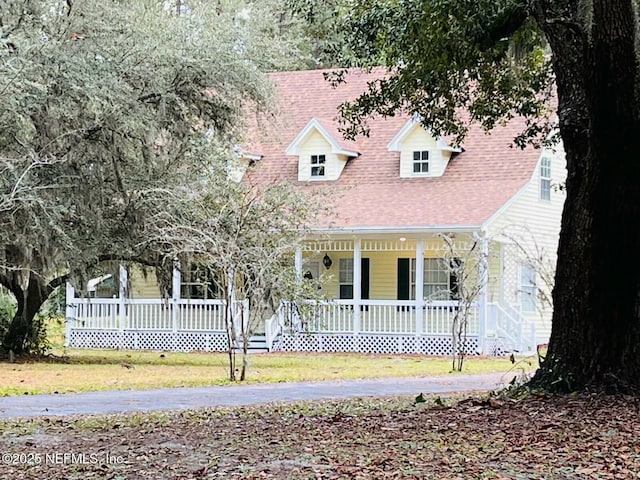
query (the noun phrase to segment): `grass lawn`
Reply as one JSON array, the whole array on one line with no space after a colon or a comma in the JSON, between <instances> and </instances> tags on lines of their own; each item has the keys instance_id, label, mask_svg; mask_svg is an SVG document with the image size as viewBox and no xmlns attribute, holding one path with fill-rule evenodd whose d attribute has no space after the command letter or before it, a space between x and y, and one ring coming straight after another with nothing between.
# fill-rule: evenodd
<instances>
[{"instance_id":1,"label":"grass lawn","mask_svg":"<svg viewBox=\"0 0 640 480\"><path fill-rule=\"evenodd\" d=\"M48 337L53 349L50 356L36 359L19 359L14 363L0 362L0 396L46 393L62 393L117 389L136 389L166 387L219 385L228 383L228 356L220 353L186 353L131 350L108 350L66 349L62 347L64 330L62 319L52 319L48 326ZM451 358L417 355L323 354L315 353L271 353L251 354L247 382L287 382L291 381L370 378L400 376L426 376L451 374ZM513 366L507 357L469 357L465 360L463 373L504 372L507 380L537 364L535 357L523 358ZM239 365L241 356L236 357Z\"/></svg>"},{"instance_id":2,"label":"grass lawn","mask_svg":"<svg viewBox=\"0 0 640 480\"><path fill-rule=\"evenodd\" d=\"M426 403L414 405L411 397L375 398L158 413L64 418L27 419L0 423L0 449L3 453L2 478L67 480L100 478L119 479L310 479L543 480L640 479L640 400L636 397L581 395L573 396L530 397L519 401L497 398L469 398L456 403L431 396Z\"/></svg>"},{"instance_id":3,"label":"grass lawn","mask_svg":"<svg viewBox=\"0 0 640 480\"><path fill-rule=\"evenodd\" d=\"M132 350L64 349L64 329L62 319L52 319L48 325L48 338L53 348L50 356L33 359L19 359L14 363L0 362L0 396L46 393L62 393L117 389L138 389L164 387L219 385L228 383L228 356L221 353L185 353ZM451 372L451 358L418 355L283 353L267 353L251 354L247 382L284 382L407 376L457 375ZM524 370L532 370L537 361L534 357L522 358L513 366L507 357L470 357L465 360L463 373L504 372L507 381ZM238 354L237 363L242 360Z\"/></svg>"},{"instance_id":4,"label":"grass lawn","mask_svg":"<svg viewBox=\"0 0 640 480\"><path fill-rule=\"evenodd\" d=\"M97 390L211 385L227 383L227 355L217 353L187 353L111 350L55 349L52 356L42 359L0 363L0 395L14 395L44 393L60 393ZM412 356L345 354L262 353L250 355L248 382L281 382L305 380L343 379L406 376L445 375L451 372L451 360L447 358L427 357L418 355ZM469 357L465 362L464 373L504 372L512 376L521 372L521 366L529 367L528 362L522 362L515 370L508 359L503 357Z\"/></svg>"}]
</instances>

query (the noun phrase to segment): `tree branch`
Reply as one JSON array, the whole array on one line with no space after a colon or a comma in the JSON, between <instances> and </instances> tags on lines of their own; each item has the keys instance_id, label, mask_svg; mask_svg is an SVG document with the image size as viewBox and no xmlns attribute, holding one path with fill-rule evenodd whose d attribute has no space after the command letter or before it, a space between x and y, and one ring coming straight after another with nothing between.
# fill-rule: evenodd
<instances>
[{"instance_id":1,"label":"tree branch","mask_svg":"<svg viewBox=\"0 0 640 480\"><path fill-rule=\"evenodd\" d=\"M475 34L474 39L478 44L482 50L487 50L491 48L498 42L510 36L520 28L525 22L529 16L529 14L524 5L514 5L514 9L504 12L498 16L492 24L487 24L485 29Z\"/></svg>"}]
</instances>

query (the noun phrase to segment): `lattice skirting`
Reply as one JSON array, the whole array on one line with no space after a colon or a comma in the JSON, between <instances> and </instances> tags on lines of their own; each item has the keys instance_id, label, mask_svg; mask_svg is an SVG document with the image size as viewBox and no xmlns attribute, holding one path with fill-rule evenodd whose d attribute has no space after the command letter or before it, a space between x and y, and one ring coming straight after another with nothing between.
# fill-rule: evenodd
<instances>
[{"instance_id":1,"label":"lattice skirting","mask_svg":"<svg viewBox=\"0 0 640 480\"><path fill-rule=\"evenodd\" d=\"M296 333L298 334L284 334L274 344L272 350L310 352L348 352L402 354L415 353L431 355L450 355L452 351L451 337L445 336L428 336L418 337L410 335L383 335L313 334ZM227 351L226 334L222 332L204 331L129 331L72 329L69 340L69 346L77 348L111 348L174 351ZM467 337L466 351L474 355L478 350L478 337ZM493 346L494 352L491 345L487 353L498 353L500 350L498 345Z\"/></svg>"},{"instance_id":2,"label":"lattice skirting","mask_svg":"<svg viewBox=\"0 0 640 480\"><path fill-rule=\"evenodd\" d=\"M504 355L512 351L506 347L505 348L504 340L498 337L492 336L488 336L485 340L485 349L487 355L492 355L499 356Z\"/></svg>"},{"instance_id":3,"label":"lattice skirting","mask_svg":"<svg viewBox=\"0 0 640 480\"><path fill-rule=\"evenodd\" d=\"M227 351L227 341L225 332L201 331L180 331L176 332L166 331L120 331L72 329L69 340L69 346L79 348L112 348L175 351Z\"/></svg>"},{"instance_id":4,"label":"lattice skirting","mask_svg":"<svg viewBox=\"0 0 640 480\"><path fill-rule=\"evenodd\" d=\"M289 351L324 352L396 353L417 353L431 355L449 355L453 352L451 338L447 336L427 336L419 337L408 335L362 335L338 334L312 334L299 333L295 334L284 334L274 346L274 350ZM475 354L479 348L478 337L467 337L466 350L471 354Z\"/></svg>"}]
</instances>

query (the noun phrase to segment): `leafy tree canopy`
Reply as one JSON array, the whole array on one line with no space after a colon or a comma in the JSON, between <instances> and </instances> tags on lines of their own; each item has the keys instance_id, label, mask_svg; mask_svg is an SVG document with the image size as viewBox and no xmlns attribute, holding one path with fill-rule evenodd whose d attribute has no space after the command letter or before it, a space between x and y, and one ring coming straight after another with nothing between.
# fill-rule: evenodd
<instances>
[{"instance_id":1,"label":"leafy tree canopy","mask_svg":"<svg viewBox=\"0 0 640 480\"><path fill-rule=\"evenodd\" d=\"M19 350L30 320L53 287L62 282L69 271L81 273L105 259L130 259L157 264L160 252L147 249L148 224L158 211L168 208L171 195L158 195L158 191L186 195L199 180L200 173L209 168L207 152L210 144L229 145L238 139L241 113L248 104L259 110L269 105L269 85L261 71L291 66L300 58L294 45L273 30L269 9L242 2L211 2L195 0L178 5L156 0L126 2L118 0L70 2L55 0L8 0L0 6L0 199L0 283L13 292L18 301L18 312L4 345Z\"/></svg>"},{"instance_id":2,"label":"leafy tree canopy","mask_svg":"<svg viewBox=\"0 0 640 480\"><path fill-rule=\"evenodd\" d=\"M515 141L520 146L545 140L549 132L548 103L552 86L551 63L545 52L543 36L520 2L448 0L428 2L387 0L383 1L358 0L353 2L349 13L342 17L343 29L352 32L346 39L350 53L340 61L344 66L366 66L387 65L391 75L370 86L370 91L354 102L344 105L342 112L346 120L345 133L350 137L366 132L366 117L372 114L392 115L399 110L420 114L426 125L438 134L453 134L459 144L466 134L468 122L478 122L488 131L500 122L519 115L526 119L526 128Z\"/></svg>"},{"instance_id":3,"label":"leafy tree canopy","mask_svg":"<svg viewBox=\"0 0 640 480\"><path fill-rule=\"evenodd\" d=\"M640 287L640 226L637 221L640 198L640 166L633 141L640 133L637 0L496 0L344 0L350 8L340 21L352 54L341 61L342 65L387 66L386 78L370 85L370 92L343 106L348 136L366 132L365 119L372 114L393 115L398 109L421 115L424 124L438 134L451 133L460 141L466 133L466 121L477 121L487 129L514 116L523 116L527 126L515 143L521 146L546 140L549 127L547 107L552 87L556 89L558 127L567 160L566 198L562 222L553 299L554 307L552 333L546 358L534 381L537 386L568 390L590 387L640 390L640 318L638 306Z\"/></svg>"}]
</instances>

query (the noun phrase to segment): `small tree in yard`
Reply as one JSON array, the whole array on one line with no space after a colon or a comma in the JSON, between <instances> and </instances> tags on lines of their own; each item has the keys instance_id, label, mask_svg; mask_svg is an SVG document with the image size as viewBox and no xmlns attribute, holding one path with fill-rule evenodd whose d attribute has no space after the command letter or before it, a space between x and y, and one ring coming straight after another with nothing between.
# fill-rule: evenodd
<instances>
[{"instance_id":1,"label":"small tree in yard","mask_svg":"<svg viewBox=\"0 0 640 480\"><path fill-rule=\"evenodd\" d=\"M186 195L171 201L177 207L168 212L159 212L154 221L155 234L149 240L149 245L162 245L162 250L171 249L177 257L187 258L209 269L211 278L226 300L225 317L229 363L229 377L232 381L237 379L235 351L239 346L243 354L239 380L245 380L247 371L249 339L261 321L276 313L282 299L294 300L304 294L305 285L297 278L293 261L293 253L305 234L308 222L318 210L300 192L285 184L258 187L245 182L239 183L224 175L225 161L232 153L220 148L217 158L210 158L210 164L218 166ZM249 303L249 316L241 305Z\"/></svg>"},{"instance_id":2,"label":"small tree in yard","mask_svg":"<svg viewBox=\"0 0 640 480\"><path fill-rule=\"evenodd\" d=\"M541 315L546 311L552 311L553 305L551 294L553 290L555 282L555 275L556 257L555 252L551 252L546 248L536 239L536 235L528 227L520 225L510 225L500 234L511 242L515 249L520 262L531 267L532 270L536 272L536 276L541 282L542 288L536 288L536 298L539 300L538 309Z\"/></svg>"},{"instance_id":3,"label":"small tree in yard","mask_svg":"<svg viewBox=\"0 0 640 480\"><path fill-rule=\"evenodd\" d=\"M440 235L444 244L444 250L442 260L451 280L450 290L448 291L449 297L455 299L457 303L451 322L452 358L452 369L456 371L462 371L464 361L468 352L468 330L472 308L477 301L480 294L487 284L487 254L479 245L485 240L474 236L472 245L458 243L452 235Z\"/></svg>"}]
</instances>

